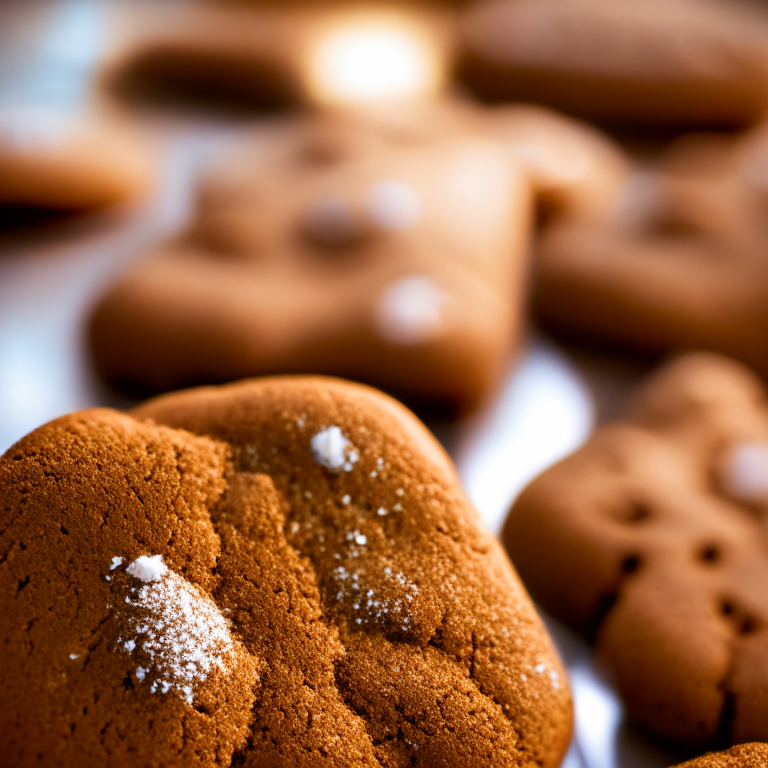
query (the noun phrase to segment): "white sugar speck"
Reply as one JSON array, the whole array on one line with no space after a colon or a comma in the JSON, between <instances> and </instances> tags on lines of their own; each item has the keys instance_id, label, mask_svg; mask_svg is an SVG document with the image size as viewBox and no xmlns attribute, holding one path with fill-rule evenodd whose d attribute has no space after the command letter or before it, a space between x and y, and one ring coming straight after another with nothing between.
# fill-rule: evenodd
<instances>
[{"instance_id":1,"label":"white sugar speck","mask_svg":"<svg viewBox=\"0 0 768 768\"><path fill-rule=\"evenodd\" d=\"M386 516L388 513L387 509L383 507L379 507L376 513L380 516Z\"/></svg>"},{"instance_id":2,"label":"white sugar speck","mask_svg":"<svg viewBox=\"0 0 768 768\"><path fill-rule=\"evenodd\" d=\"M446 299L444 294L431 278L421 275L409 275L401 278L385 289L378 303L374 318L376 328L383 339L394 344L406 345L422 343L440 334L443 327L443 310Z\"/></svg>"},{"instance_id":3,"label":"white sugar speck","mask_svg":"<svg viewBox=\"0 0 768 768\"><path fill-rule=\"evenodd\" d=\"M183 578L164 567L163 573L150 579L139 589L126 620L126 632L133 635L118 647L129 653L136 651L150 664L135 668L136 679L141 683L150 672L155 676L150 691L165 693L174 690L191 706L193 699L193 685L204 681L214 667L227 671L226 656L233 651L233 643L226 620L212 600Z\"/></svg>"},{"instance_id":4,"label":"white sugar speck","mask_svg":"<svg viewBox=\"0 0 768 768\"><path fill-rule=\"evenodd\" d=\"M557 690L560 688L559 679L559 673L555 670L551 670L549 674L552 685L555 690Z\"/></svg>"},{"instance_id":5,"label":"white sugar speck","mask_svg":"<svg viewBox=\"0 0 768 768\"><path fill-rule=\"evenodd\" d=\"M69 656L70 660L75 660L79 658L79 654L70 654Z\"/></svg>"},{"instance_id":6,"label":"white sugar speck","mask_svg":"<svg viewBox=\"0 0 768 768\"><path fill-rule=\"evenodd\" d=\"M373 223L385 230L392 231L409 229L416 225L421 217L423 206L423 202L420 193L410 185L397 181L384 181L372 187L368 196L368 214Z\"/></svg>"},{"instance_id":7,"label":"white sugar speck","mask_svg":"<svg viewBox=\"0 0 768 768\"><path fill-rule=\"evenodd\" d=\"M536 665L534 669L537 673L541 674L545 671L546 667L545 664L541 663Z\"/></svg>"},{"instance_id":8,"label":"white sugar speck","mask_svg":"<svg viewBox=\"0 0 768 768\"><path fill-rule=\"evenodd\" d=\"M396 503L393 507L393 511L398 512L402 511L403 508L401 504L400 503Z\"/></svg>"},{"instance_id":9,"label":"white sugar speck","mask_svg":"<svg viewBox=\"0 0 768 768\"><path fill-rule=\"evenodd\" d=\"M355 543L361 546L365 546L367 543L367 536L356 532L354 537Z\"/></svg>"},{"instance_id":10,"label":"white sugar speck","mask_svg":"<svg viewBox=\"0 0 768 768\"><path fill-rule=\"evenodd\" d=\"M155 555L153 556L141 556L130 564L127 568L127 572L131 575L145 582L153 582L161 579L166 575L168 568L163 562L162 555Z\"/></svg>"},{"instance_id":11,"label":"white sugar speck","mask_svg":"<svg viewBox=\"0 0 768 768\"><path fill-rule=\"evenodd\" d=\"M110 570L113 570L120 566L123 562L123 558L121 557L117 556L112 558L111 564L110 566Z\"/></svg>"},{"instance_id":12,"label":"white sugar speck","mask_svg":"<svg viewBox=\"0 0 768 768\"><path fill-rule=\"evenodd\" d=\"M331 426L313 436L311 440L311 448L315 461L331 471L341 471L339 470L351 471L355 462L360 458L357 452L353 450L350 442L343 434L338 426Z\"/></svg>"},{"instance_id":13,"label":"white sugar speck","mask_svg":"<svg viewBox=\"0 0 768 768\"><path fill-rule=\"evenodd\" d=\"M396 491L396 495L401 497L404 495L404 491L402 488L398 488Z\"/></svg>"},{"instance_id":14,"label":"white sugar speck","mask_svg":"<svg viewBox=\"0 0 768 768\"><path fill-rule=\"evenodd\" d=\"M349 494L345 494L342 498L342 502L345 506L346 505L350 504L351 500L351 496Z\"/></svg>"}]
</instances>

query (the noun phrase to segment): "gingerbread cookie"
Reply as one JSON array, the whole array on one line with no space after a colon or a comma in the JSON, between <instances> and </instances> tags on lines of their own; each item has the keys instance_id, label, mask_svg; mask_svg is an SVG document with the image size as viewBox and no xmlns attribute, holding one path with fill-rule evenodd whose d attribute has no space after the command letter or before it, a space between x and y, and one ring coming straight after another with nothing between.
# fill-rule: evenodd
<instances>
[{"instance_id":1,"label":"gingerbread cookie","mask_svg":"<svg viewBox=\"0 0 768 768\"><path fill-rule=\"evenodd\" d=\"M623 193L600 215L561 218L544 235L537 248L535 306L542 323L554 332L656 353L672 350L703 348L729 354L768 374L768 353L764 341L768 325L768 251L766 241L768 134L763 128L736 142L720 137L691 137L673 147L659 169L641 170L629 177Z\"/></svg>"},{"instance_id":2,"label":"gingerbread cookie","mask_svg":"<svg viewBox=\"0 0 768 768\"><path fill-rule=\"evenodd\" d=\"M157 90L202 97L227 98L263 107L352 104L377 100L430 97L444 89L456 44L456 20L449 11L388 4L361 7L342 2L328 5L275 4L264 8L208 3L137 8L133 3L111 8L113 33L103 71L103 81L112 89L128 94L145 93Z\"/></svg>"},{"instance_id":3,"label":"gingerbread cookie","mask_svg":"<svg viewBox=\"0 0 768 768\"><path fill-rule=\"evenodd\" d=\"M768 744L753 743L739 746L723 752L711 753L697 759L684 763L676 768L764 768L768 763Z\"/></svg>"},{"instance_id":4,"label":"gingerbread cookie","mask_svg":"<svg viewBox=\"0 0 768 768\"><path fill-rule=\"evenodd\" d=\"M449 459L424 426L397 402L364 387L318 377L263 380L166 396L125 415L104 409L79 412L42 427L12 447L0 461L0 639L0 748L7 765L296 766L558 766L570 739L571 703L563 668L529 600L496 540L485 530L461 490Z\"/></svg>"},{"instance_id":5,"label":"gingerbread cookie","mask_svg":"<svg viewBox=\"0 0 768 768\"><path fill-rule=\"evenodd\" d=\"M612 151L589 133L592 143L557 117L526 110L502 110L492 119L473 110L445 107L441 133L430 122L407 114L386 122L319 118L278 124L270 134L261 134L212 171L202 189L195 221L187 233L126 274L99 304L90 327L95 358L110 379L159 390L195 383L230 380L258 374L289 372L326 373L364 380L414 398L424 398L461 408L473 405L494 387L519 336L533 192L552 199L553 205L588 206L610 193L623 165L603 161Z\"/></svg>"},{"instance_id":6,"label":"gingerbread cookie","mask_svg":"<svg viewBox=\"0 0 768 768\"><path fill-rule=\"evenodd\" d=\"M462 22L463 44L462 78L485 100L535 100L590 119L654 126L742 126L760 119L768 104L768 60L763 42L768 25L765 13L724 1L648 0L641 3L618 3L607 0L486 0L469 7Z\"/></svg>"},{"instance_id":7,"label":"gingerbread cookie","mask_svg":"<svg viewBox=\"0 0 768 768\"><path fill-rule=\"evenodd\" d=\"M599 654L614 677L632 719L651 733L689 745L707 746L722 738L731 743L768 739L768 533L768 393L752 373L731 360L701 353L682 358L654 376L642 390L625 421L601 427L583 448L533 481L512 508L503 531L504 542L527 586L543 607L567 623L595 638Z\"/></svg>"},{"instance_id":8,"label":"gingerbread cookie","mask_svg":"<svg viewBox=\"0 0 768 768\"><path fill-rule=\"evenodd\" d=\"M28 207L66 211L78 211L133 202L147 190L151 176L150 161L140 143L123 129L104 121L66 116L50 111L19 107L0 107L0 205Z\"/></svg>"}]
</instances>

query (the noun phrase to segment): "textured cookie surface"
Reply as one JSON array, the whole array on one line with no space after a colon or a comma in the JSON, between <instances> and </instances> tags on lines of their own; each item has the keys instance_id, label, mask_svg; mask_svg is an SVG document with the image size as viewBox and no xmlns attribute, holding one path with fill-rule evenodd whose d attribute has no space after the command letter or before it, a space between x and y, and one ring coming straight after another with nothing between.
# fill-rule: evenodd
<instances>
[{"instance_id":1,"label":"textured cookie surface","mask_svg":"<svg viewBox=\"0 0 768 768\"><path fill-rule=\"evenodd\" d=\"M626 421L603 426L583 448L533 481L510 511L503 534L504 542L532 595L552 614L594 637L600 654L615 678L631 716L645 729L672 740L705 747L718 737L736 743L767 738L768 686L768 539L765 528L768 511L768 409L766 391L753 374L730 360L701 354L683 358L663 370L644 387Z\"/></svg>"},{"instance_id":2,"label":"textured cookie surface","mask_svg":"<svg viewBox=\"0 0 768 768\"><path fill-rule=\"evenodd\" d=\"M737 141L706 135L690 137L672 147L657 169L639 170L628 177L624 191L601 213L559 219L547 230L537 248L535 302L537 314L547 327L558 333L654 353L690 349L708 349L733 356L764 372L768 371L768 352L764 340L768 325L768 250L766 246L768 135L762 128Z\"/></svg>"},{"instance_id":3,"label":"textured cookie surface","mask_svg":"<svg viewBox=\"0 0 768 768\"><path fill-rule=\"evenodd\" d=\"M765 768L768 764L768 745L760 743L753 743L738 746L726 751L708 754L700 758L692 760L681 765L677 768Z\"/></svg>"},{"instance_id":4,"label":"textured cookie surface","mask_svg":"<svg viewBox=\"0 0 768 768\"><path fill-rule=\"evenodd\" d=\"M753 123L764 113L767 102L765 87L768 64L762 43L768 23L763 13L748 13L736 3L706 1L693 3L683 0L647 0L641 3L616 3L609 0L487 0L468 7L463 19L463 77L479 96L492 100L534 100L588 118L645 125L706 126L729 126Z\"/></svg>"},{"instance_id":5,"label":"textured cookie surface","mask_svg":"<svg viewBox=\"0 0 768 768\"><path fill-rule=\"evenodd\" d=\"M146 191L151 177L150 160L138 141L120 128L106 121L65 116L52 111L10 106L0 109L0 205L22 206L67 211L76 211L130 202Z\"/></svg>"},{"instance_id":6,"label":"textured cookie surface","mask_svg":"<svg viewBox=\"0 0 768 768\"><path fill-rule=\"evenodd\" d=\"M558 766L569 740L571 712L567 682L551 643L500 547L482 526L463 495L447 458L425 428L402 406L370 389L324 379L275 379L167 396L125 416L108 410L83 411L50 423L16 444L1 460L0 623L0 748L9 765L212 766Z\"/></svg>"},{"instance_id":7,"label":"textured cookie surface","mask_svg":"<svg viewBox=\"0 0 768 768\"><path fill-rule=\"evenodd\" d=\"M496 384L519 337L533 202L537 196L556 209L578 210L604 206L623 177L623 160L609 143L587 129L537 109L519 108L486 115L468 107L445 106L425 114L349 119L317 118L289 121L243 142L243 147L215 168L203 186L194 223L185 235L133 269L102 299L92 322L93 349L100 366L112 380L132 382L157 390L268 373L324 373L364 380L400 393L463 407L474 404Z\"/></svg>"}]
</instances>

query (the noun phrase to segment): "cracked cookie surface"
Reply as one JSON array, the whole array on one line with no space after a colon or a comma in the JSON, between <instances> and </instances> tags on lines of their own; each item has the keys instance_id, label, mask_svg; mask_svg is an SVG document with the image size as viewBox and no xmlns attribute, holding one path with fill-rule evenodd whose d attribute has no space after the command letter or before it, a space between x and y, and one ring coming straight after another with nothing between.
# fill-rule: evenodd
<instances>
[{"instance_id":1,"label":"cracked cookie surface","mask_svg":"<svg viewBox=\"0 0 768 768\"><path fill-rule=\"evenodd\" d=\"M558 766L570 737L571 707L567 681L550 641L500 547L483 528L463 494L449 460L423 426L398 403L366 388L324 378L263 380L166 396L125 415L106 410L83 411L52 422L15 444L0 461L0 608L4 651L0 671L0 747L12 765L136 765L353 766Z\"/></svg>"},{"instance_id":2,"label":"cracked cookie surface","mask_svg":"<svg viewBox=\"0 0 768 768\"><path fill-rule=\"evenodd\" d=\"M725 358L700 353L679 359L653 377L641 390L627 419L601 427L584 447L533 481L514 505L504 527L503 541L535 599L560 619L594 638L600 655L614 677L631 716L648 731L677 742L699 746L767 739L765 690L768 680L768 545L765 524L768 507L768 404L765 388L750 371Z\"/></svg>"}]
</instances>

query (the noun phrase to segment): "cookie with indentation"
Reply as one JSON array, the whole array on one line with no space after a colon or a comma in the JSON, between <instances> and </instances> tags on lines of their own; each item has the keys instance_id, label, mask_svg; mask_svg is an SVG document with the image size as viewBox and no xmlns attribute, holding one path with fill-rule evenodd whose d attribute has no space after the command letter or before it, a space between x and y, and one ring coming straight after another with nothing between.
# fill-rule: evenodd
<instances>
[{"instance_id":1,"label":"cookie with indentation","mask_svg":"<svg viewBox=\"0 0 768 768\"><path fill-rule=\"evenodd\" d=\"M602 207L623 178L623 162L607 141L556 116L523 107L487 114L465 106L446 105L384 119L370 115L356 119L315 118L287 122L244 141L241 149L212 169L202 187L195 220L187 232L126 274L99 304L90 327L96 361L111 380L133 382L156 390L268 373L297 372L335 374L363 380L408 396L465 408L477 402L495 386L520 335L522 302L534 197L548 200L554 209Z\"/></svg>"},{"instance_id":2,"label":"cookie with indentation","mask_svg":"<svg viewBox=\"0 0 768 768\"><path fill-rule=\"evenodd\" d=\"M494 101L531 100L597 121L660 127L734 127L752 124L764 116L768 102L768 63L763 44L768 22L762 9L748 9L725 1L651 0L641 3L617 3L606 0L486 0L468 7L462 21L462 78L482 98Z\"/></svg>"},{"instance_id":3,"label":"cookie with indentation","mask_svg":"<svg viewBox=\"0 0 768 768\"><path fill-rule=\"evenodd\" d=\"M751 371L728 359L702 353L681 358L655 375L641 390L624 420L600 427L584 447L533 481L514 505L504 526L503 540L527 586L545 609L595 640L600 657L611 672L632 718L649 732L687 745L708 746L723 738L732 744L768 738L766 690L768 673L768 393Z\"/></svg>"},{"instance_id":4,"label":"cookie with indentation","mask_svg":"<svg viewBox=\"0 0 768 768\"><path fill-rule=\"evenodd\" d=\"M768 763L768 744L752 743L742 745L723 752L711 753L678 766L677 768L764 768Z\"/></svg>"},{"instance_id":5,"label":"cookie with indentation","mask_svg":"<svg viewBox=\"0 0 768 768\"><path fill-rule=\"evenodd\" d=\"M277 378L169 395L125 415L105 409L78 412L42 427L13 446L0 460L0 634L0 747L8 765L221 766L516 766L558 766L570 739L571 705L565 674L545 630L497 541L485 530L463 493L449 459L423 425L398 403L365 387L321 378Z\"/></svg>"},{"instance_id":6,"label":"cookie with indentation","mask_svg":"<svg viewBox=\"0 0 768 768\"><path fill-rule=\"evenodd\" d=\"M557 334L653 354L690 349L708 349L740 359L764 374L768 373L768 350L763 340L768 329L768 251L766 244L768 133L763 127L737 140L711 135L691 135L673 145L657 167L637 168L611 206L586 216L562 217L549 228L537 245L535 307L541 322Z\"/></svg>"},{"instance_id":7,"label":"cookie with indentation","mask_svg":"<svg viewBox=\"0 0 768 768\"><path fill-rule=\"evenodd\" d=\"M18 106L0 107L0 206L14 206L73 212L118 205L133 202L146 192L152 176L150 158L138 139L116 124L101 119L69 116L52 111Z\"/></svg>"},{"instance_id":8,"label":"cookie with indentation","mask_svg":"<svg viewBox=\"0 0 768 768\"><path fill-rule=\"evenodd\" d=\"M245 4L195 3L182 8L169 5L137 9L132 3L114 4L109 10L110 36L100 78L108 93L140 97L157 95L222 100L235 104L267 108L430 98L445 90L456 43L456 18L449 10L384 2L377 4L332 3L302 4L272 3L270 7L249 7Z\"/></svg>"}]
</instances>

